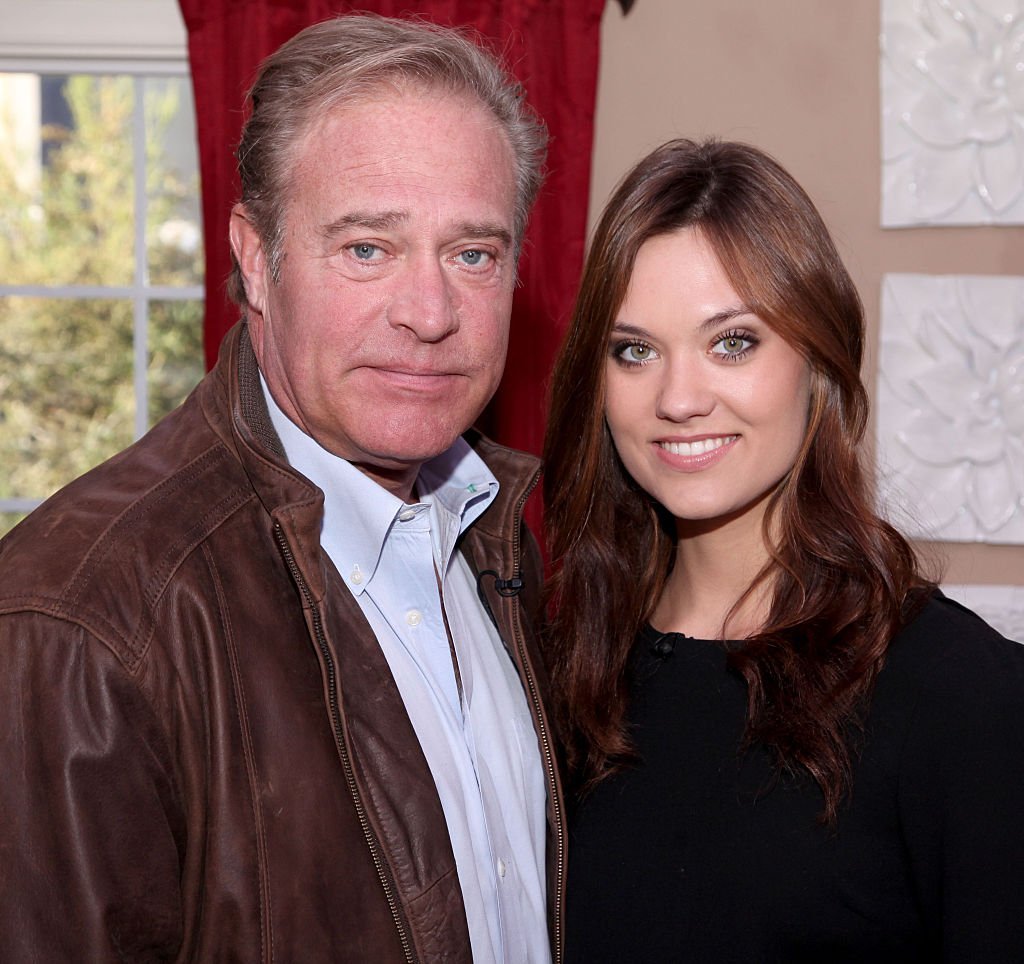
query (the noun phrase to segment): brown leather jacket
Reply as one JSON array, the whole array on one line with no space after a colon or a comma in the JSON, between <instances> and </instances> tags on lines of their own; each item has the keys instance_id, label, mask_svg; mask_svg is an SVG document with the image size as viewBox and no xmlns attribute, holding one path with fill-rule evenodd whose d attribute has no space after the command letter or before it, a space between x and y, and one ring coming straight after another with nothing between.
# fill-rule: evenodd
<instances>
[{"instance_id":1,"label":"brown leather jacket","mask_svg":"<svg viewBox=\"0 0 1024 964\"><path fill-rule=\"evenodd\" d=\"M6 962L112 961L309 962L471 961L468 932L454 860L435 786L383 655L353 598L318 545L323 494L288 466L267 416L246 329L239 325L227 338L218 364L183 406L132 447L64 489L0 543L0 959ZM541 699L545 680L527 615L536 604L541 574L535 546L521 523L522 505L538 474L536 460L477 438L473 442L501 483L500 496L466 536L463 548L474 569L523 579L521 592L503 595L484 577L490 608L524 682L549 783L549 907L557 960L560 956L565 830L549 722Z\"/></svg>"}]
</instances>

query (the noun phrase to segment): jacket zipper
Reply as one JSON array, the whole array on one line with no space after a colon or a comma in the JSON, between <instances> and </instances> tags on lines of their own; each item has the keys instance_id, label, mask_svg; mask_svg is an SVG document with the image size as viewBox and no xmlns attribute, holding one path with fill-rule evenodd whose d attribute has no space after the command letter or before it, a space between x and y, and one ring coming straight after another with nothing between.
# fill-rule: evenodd
<instances>
[{"instance_id":1,"label":"jacket zipper","mask_svg":"<svg viewBox=\"0 0 1024 964\"><path fill-rule=\"evenodd\" d=\"M553 924L555 955L553 964L560 964L563 959L562 914L564 890L565 844L564 819L561 802L557 793L557 778L553 752L545 718L535 679L531 671L519 616L519 607L513 603L511 609L512 620L517 650L540 731L540 736L555 820L556 852L555 908ZM521 575L521 542L520 533L525 503L540 479L538 473L516 503L513 530L513 576Z\"/></svg>"},{"instance_id":2,"label":"jacket zipper","mask_svg":"<svg viewBox=\"0 0 1024 964\"><path fill-rule=\"evenodd\" d=\"M341 760L346 781L356 808L357 816L386 897L406 960L410 964L418 964L395 894L393 886L382 855L379 843L366 815L356 782L340 718L335 664L324 634L320 612L299 570L280 523L274 522L275 537L292 577L310 608L316 644L321 654L327 671L329 707L336 745Z\"/></svg>"}]
</instances>

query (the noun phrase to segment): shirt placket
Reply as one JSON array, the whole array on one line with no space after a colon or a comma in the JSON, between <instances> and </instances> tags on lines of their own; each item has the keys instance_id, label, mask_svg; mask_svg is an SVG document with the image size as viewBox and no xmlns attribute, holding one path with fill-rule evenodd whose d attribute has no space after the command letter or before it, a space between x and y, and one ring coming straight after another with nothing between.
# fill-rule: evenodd
<instances>
[{"instance_id":1,"label":"shirt placket","mask_svg":"<svg viewBox=\"0 0 1024 964\"><path fill-rule=\"evenodd\" d=\"M461 724L462 709L448 637L441 611L431 540L429 513L426 507L410 507L399 512L385 547L389 564L386 569L394 574L397 583L392 587L391 598L401 601L399 612L388 616L392 629L430 686Z\"/></svg>"}]
</instances>

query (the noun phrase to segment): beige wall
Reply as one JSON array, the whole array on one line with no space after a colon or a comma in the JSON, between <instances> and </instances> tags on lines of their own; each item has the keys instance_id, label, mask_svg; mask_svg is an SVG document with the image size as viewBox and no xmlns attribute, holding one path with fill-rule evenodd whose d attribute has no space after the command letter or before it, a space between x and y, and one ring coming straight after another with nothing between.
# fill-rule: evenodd
<instances>
[{"instance_id":1,"label":"beige wall","mask_svg":"<svg viewBox=\"0 0 1024 964\"><path fill-rule=\"evenodd\" d=\"M615 0L609 1L604 15L591 200L591 224L620 176L646 152L670 137L714 135L753 143L777 157L808 190L829 226L866 305L871 345L864 375L873 388L881 276L887 272L1024 275L1024 227L881 230L880 226L878 40L880 25L878 0L639 0L626 18ZM1024 584L1024 546L934 544L949 582Z\"/></svg>"}]
</instances>

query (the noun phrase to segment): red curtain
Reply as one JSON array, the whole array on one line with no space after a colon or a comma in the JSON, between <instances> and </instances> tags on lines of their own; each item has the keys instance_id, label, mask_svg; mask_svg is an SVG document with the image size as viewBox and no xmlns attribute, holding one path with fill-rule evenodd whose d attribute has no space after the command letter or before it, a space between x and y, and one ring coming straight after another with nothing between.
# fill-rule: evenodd
<instances>
[{"instance_id":1,"label":"red curtain","mask_svg":"<svg viewBox=\"0 0 1024 964\"><path fill-rule=\"evenodd\" d=\"M229 211L239 192L233 153L241 131L243 97L262 58L307 25L352 10L395 16L419 16L446 25L469 25L489 40L524 84L530 101L550 130L549 175L531 219L520 270L521 285L516 294L506 376L482 423L487 433L504 444L539 453L542 441L548 372L569 315L582 264L589 185L600 19L605 0L363 0L356 4L323 0L179 0L188 32L199 141L206 257L205 349L208 364L213 364L222 336L237 318L237 311L225 298L225 282L231 265L227 233Z\"/></svg>"}]
</instances>

